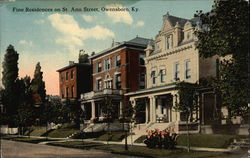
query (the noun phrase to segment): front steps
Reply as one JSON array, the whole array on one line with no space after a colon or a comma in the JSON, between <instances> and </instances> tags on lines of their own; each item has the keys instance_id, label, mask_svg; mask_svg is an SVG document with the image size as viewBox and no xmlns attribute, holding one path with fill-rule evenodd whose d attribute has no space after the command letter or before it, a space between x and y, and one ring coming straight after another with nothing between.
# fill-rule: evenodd
<instances>
[{"instance_id":1,"label":"front steps","mask_svg":"<svg viewBox=\"0 0 250 158\"><path fill-rule=\"evenodd\" d=\"M231 143L231 145L229 147L230 150L235 151L242 149L245 150L250 150L250 138L246 139L244 139L236 140L235 138L233 143Z\"/></svg>"},{"instance_id":2,"label":"front steps","mask_svg":"<svg viewBox=\"0 0 250 158\"><path fill-rule=\"evenodd\" d=\"M127 143L129 144L133 144L135 140L136 140L140 137L147 134L146 131L148 130L152 130L156 129L160 130L160 131L170 127L174 128L175 127L175 123L174 122L166 123L156 123L152 122L148 124L139 124L135 125L135 126L132 130L133 135L132 136L128 136L127 139ZM125 143L125 139L123 139L122 143Z\"/></svg>"}]
</instances>

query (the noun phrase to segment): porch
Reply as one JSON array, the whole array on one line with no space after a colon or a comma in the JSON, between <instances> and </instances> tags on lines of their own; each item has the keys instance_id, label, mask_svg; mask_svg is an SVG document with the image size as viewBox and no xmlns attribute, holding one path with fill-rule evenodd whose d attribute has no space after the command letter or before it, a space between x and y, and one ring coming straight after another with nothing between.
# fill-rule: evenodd
<instances>
[{"instance_id":1,"label":"porch","mask_svg":"<svg viewBox=\"0 0 250 158\"><path fill-rule=\"evenodd\" d=\"M109 89L105 89L101 91L92 91L88 93L85 93L81 95L81 107L85 115L85 116L84 120L88 122L94 123L95 122L104 122L108 119L107 112L108 112L112 115L112 119L119 119L119 116L120 118L122 114L123 100L122 95L122 91L118 90Z\"/></svg>"}]
</instances>

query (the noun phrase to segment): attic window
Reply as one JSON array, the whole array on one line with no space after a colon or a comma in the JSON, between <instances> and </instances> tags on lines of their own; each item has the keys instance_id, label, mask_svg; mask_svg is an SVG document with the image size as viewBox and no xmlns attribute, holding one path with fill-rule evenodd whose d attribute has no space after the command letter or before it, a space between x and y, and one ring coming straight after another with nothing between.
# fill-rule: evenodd
<instances>
[{"instance_id":1,"label":"attic window","mask_svg":"<svg viewBox=\"0 0 250 158\"><path fill-rule=\"evenodd\" d=\"M165 42L165 49L167 50L172 48L173 46L173 40L172 35L168 35L167 37L166 35Z\"/></svg>"},{"instance_id":2,"label":"attic window","mask_svg":"<svg viewBox=\"0 0 250 158\"><path fill-rule=\"evenodd\" d=\"M186 40L190 39L190 31L189 31L185 33L185 38Z\"/></svg>"}]
</instances>

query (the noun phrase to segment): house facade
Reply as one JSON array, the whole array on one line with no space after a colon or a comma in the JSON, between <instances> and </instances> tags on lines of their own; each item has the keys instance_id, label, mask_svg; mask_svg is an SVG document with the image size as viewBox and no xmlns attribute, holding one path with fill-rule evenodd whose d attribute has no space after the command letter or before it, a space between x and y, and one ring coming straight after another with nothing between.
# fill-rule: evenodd
<instances>
[{"instance_id":1,"label":"house facade","mask_svg":"<svg viewBox=\"0 0 250 158\"><path fill-rule=\"evenodd\" d=\"M173 16L167 14L163 16L163 24L159 32L156 36L154 42L150 43L145 50L146 52L145 60L146 74L146 89L130 92L125 94L134 106L139 104L143 105L141 109L144 113L142 121L140 123L144 124L145 129L154 128L163 129L167 127L173 127L176 131L180 133L186 129L185 124L186 118L181 112L174 110L175 104L179 102L178 90L176 83L183 81L191 83L197 83L200 79L208 77L215 77L217 73L218 61L218 57L214 57L205 59L199 57L198 51L195 47L195 41L194 30L199 28L199 23L198 19L185 19ZM216 104L213 91L209 90L205 90L196 96L199 98L200 107L196 112L192 114L193 122L190 122L190 131L197 132L200 130L198 125L199 123L208 124L210 119L213 120L214 114L206 111L216 111Z\"/></svg>"},{"instance_id":2,"label":"house facade","mask_svg":"<svg viewBox=\"0 0 250 158\"><path fill-rule=\"evenodd\" d=\"M145 50L150 40L141 37L137 37L128 41L119 43L117 42L112 44L111 48L109 48L95 55L90 57L92 68L92 73L93 91L81 94L81 104L82 108L86 113L86 120L97 120L101 121L105 116L104 107L107 101L110 100L115 112L114 113L114 118L117 119L121 117L123 109L128 103L128 98L123 95L129 92L134 91L145 88L145 64L144 60L145 54Z\"/></svg>"},{"instance_id":3,"label":"house facade","mask_svg":"<svg viewBox=\"0 0 250 158\"><path fill-rule=\"evenodd\" d=\"M92 87L92 69L90 64L88 63L75 63L72 61L70 61L68 66L62 68L56 71L59 72L59 84L60 96L62 100L62 102L66 102L67 101L71 103L77 103L80 98L80 94L91 91Z\"/></svg>"}]
</instances>

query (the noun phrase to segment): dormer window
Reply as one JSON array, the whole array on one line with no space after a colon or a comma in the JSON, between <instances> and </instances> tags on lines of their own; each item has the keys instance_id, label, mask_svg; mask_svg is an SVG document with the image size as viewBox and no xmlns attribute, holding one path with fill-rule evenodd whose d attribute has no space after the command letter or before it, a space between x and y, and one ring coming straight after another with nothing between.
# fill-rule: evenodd
<instances>
[{"instance_id":1,"label":"dormer window","mask_svg":"<svg viewBox=\"0 0 250 158\"><path fill-rule=\"evenodd\" d=\"M157 42L155 45L156 50L159 50L160 48L160 42Z\"/></svg>"},{"instance_id":2,"label":"dormer window","mask_svg":"<svg viewBox=\"0 0 250 158\"><path fill-rule=\"evenodd\" d=\"M167 37L166 35L165 42L165 49L167 50L172 48L173 46L173 36L172 35L168 35Z\"/></svg>"}]
</instances>

